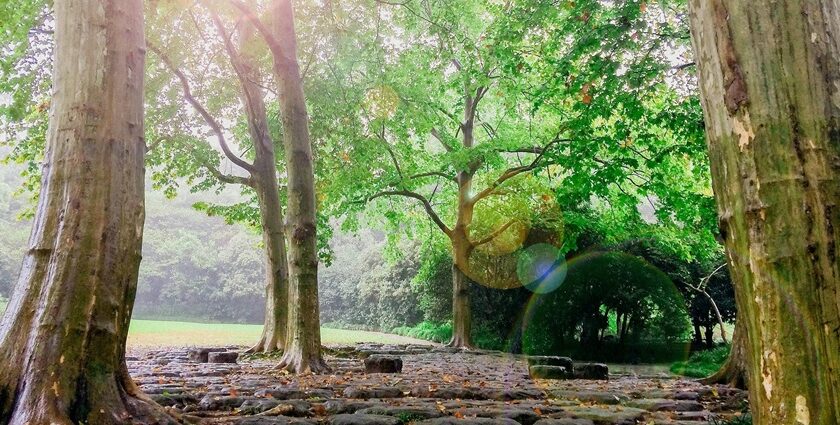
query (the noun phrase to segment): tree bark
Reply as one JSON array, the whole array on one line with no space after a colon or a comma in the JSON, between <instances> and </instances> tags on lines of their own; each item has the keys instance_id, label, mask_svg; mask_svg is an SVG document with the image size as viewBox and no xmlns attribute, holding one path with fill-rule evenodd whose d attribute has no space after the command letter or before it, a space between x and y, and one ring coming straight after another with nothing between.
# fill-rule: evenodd
<instances>
[{"instance_id":1,"label":"tree bark","mask_svg":"<svg viewBox=\"0 0 840 425\"><path fill-rule=\"evenodd\" d=\"M699 381L707 385L718 384L724 384L746 390L748 381L747 376L746 333L741 320L737 320L729 356L726 362L721 369L711 376Z\"/></svg>"},{"instance_id":2,"label":"tree bark","mask_svg":"<svg viewBox=\"0 0 840 425\"><path fill-rule=\"evenodd\" d=\"M474 212L474 203L472 191L472 183L474 176L474 166L469 169L460 171L457 176L458 190L458 198L456 223L449 236L453 254L453 266L452 270L453 286L453 308L452 312L453 330L453 336L448 345L452 347L472 349L473 345L471 335L472 317L470 303L469 283L464 275L470 271L469 260L474 248L469 236L469 227L472 223ZM473 135L476 103L471 96L469 86L465 90L465 102L464 121L461 125L463 147L469 149L473 147L474 141Z\"/></svg>"},{"instance_id":3,"label":"tree bark","mask_svg":"<svg viewBox=\"0 0 840 425\"><path fill-rule=\"evenodd\" d=\"M140 392L128 374L125 364L125 345L136 290L144 219L144 170L143 83L145 51L141 0L81 0L55 2L55 58L53 76L54 87L41 191L28 248L13 296L0 326L0 424L71 424L174 423L164 410Z\"/></svg>"},{"instance_id":4,"label":"tree bark","mask_svg":"<svg viewBox=\"0 0 840 425\"><path fill-rule=\"evenodd\" d=\"M453 347L464 348L472 348L471 329L471 310L469 294L469 284L466 277L457 265L453 264L452 268L453 286L453 335L448 345Z\"/></svg>"},{"instance_id":5,"label":"tree bark","mask_svg":"<svg viewBox=\"0 0 840 425\"><path fill-rule=\"evenodd\" d=\"M259 341L248 352L270 352L283 349L286 335L288 304L288 271L284 229L284 219L280 200L277 173L275 146L269 134L263 89L255 82L262 80L259 69L254 59L248 52L247 45L253 37L253 26L243 25L240 30L240 56L232 59L240 69L243 101L246 113L251 141L254 145L255 158L253 165L252 178L258 198L265 258L265 317L263 330Z\"/></svg>"},{"instance_id":6,"label":"tree bark","mask_svg":"<svg viewBox=\"0 0 840 425\"><path fill-rule=\"evenodd\" d=\"M272 50L275 78L279 86L280 99L288 177L287 233L289 241L289 317L285 351L280 366L296 373L312 372L317 373L330 371L321 354L320 327L317 276L318 263L316 229L316 204L312 153L308 125L308 118L299 66L297 59L293 9L290 0L276 0L272 3L276 46Z\"/></svg>"},{"instance_id":7,"label":"tree bark","mask_svg":"<svg viewBox=\"0 0 840 425\"><path fill-rule=\"evenodd\" d=\"M746 329L746 354L753 419L755 424L840 424L840 274L836 253L840 230L838 173L840 169L840 3L836 0L805 0L744 2L732 0L690 0L690 17L700 82L715 193L742 326Z\"/></svg>"}]
</instances>

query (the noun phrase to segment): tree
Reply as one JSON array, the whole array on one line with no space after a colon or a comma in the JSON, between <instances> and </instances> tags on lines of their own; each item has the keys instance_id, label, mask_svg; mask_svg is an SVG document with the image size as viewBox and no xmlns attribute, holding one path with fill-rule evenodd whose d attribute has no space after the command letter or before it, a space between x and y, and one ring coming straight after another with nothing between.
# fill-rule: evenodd
<instances>
[{"instance_id":1,"label":"tree","mask_svg":"<svg viewBox=\"0 0 840 425\"><path fill-rule=\"evenodd\" d=\"M745 351L753 419L755 424L840 424L840 267L835 254L840 220L837 159L840 155L840 110L837 71L840 67L840 3L835 0L790 1L783 4L710 0L690 2L691 29L698 65L714 191L739 310L738 324L745 330Z\"/></svg>"},{"instance_id":2,"label":"tree","mask_svg":"<svg viewBox=\"0 0 840 425\"><path fill-rule=\"evenodd\" d=\"M288 285L288 271L284 231L284 222L276 166L278 160L269 128L263 89L260 85L261 73L255 56L250 50L253 43L253 28L249 25L241 26L239 32L240 49L236 48L224 24L218 14L210 12L210 20L219 34L223 48L232 67L239 85L239 95L247 124L247 139L253 152L253 162L248 162L232 151L225 135L225 130L220 123L192 92L190 79L164 51L152 44L151 48L160 58L163 63L177 78L182 88L184 98L196 111L211 130L228 160L247 173L248 177L225 174L217 167L218 155L212 148L208 149L206 141L189 137L179 146L159 146L165 144L179 143L180 139L153 131L152 144L166 150L157 164L178 170L183 175L205 174L216 184L239 184L253 191L256 195L265 259L265 315L263 331L260 340L248 351L253 352L269 352L283 348L287 323ZM192 17L179 25L194 26L193 30L202 33L193 10L187 9L182 14ZM196 167L181 167L185 157L193 160ZM192 149L196 143L205 149ZM150 96L152 100L158 97L156 93Z\"/></svg>"},{"instance_id":3,"label":"tree","mask_svg":"<svg viewBox=\"0 0 840 425\"><path fill-rule=\"evenodd\" d=\"M14 294L0 326L0 364L17 366L0 369L0 421L11 424L46 423L80 423L175 422L161 408L140 392L128 374L125 362L125 345L136 288L144 217L143 67L145 54L142 4L141 0L55 2L55 39L54 96L52 102L41 193L28 248Z\"/></svg>"},{"instance_id":4,"label":"tree","mask_svg":"<svg viewBox=\"0 0 840 425\"><path fill-rule=\"evenodd\" d=\"M378 3L365 19L345 10L340 13L371 24L362 31L336 18L343 35L357 30L356 39L340 44L323 74L352 82L331 91L332 97L356 106L328 121L336 137L323 136L335 159L331 198L342 199L347 228L353 228L353 215L363 210L384 216L396 233L417 230L411 221L425 221L448 240L453 258L453 345L470 345L470 304L466 277L483 284L486 248L500 240L512 240L531 224L524 216L498 214L497 209L518 193L550 195L547 202L531 202L532 214L557 198L564 207L597 202L633 209L650 195L657 193L662 222L680 221L688 228L706 227L705 219L685 213L711 202L710 194L703 194L702 137L697 100L681 96L664 81L676 72L656 48L676 43L687 31L665 6L647 6L645 2L569 2L559 8L556 2L509 2L467 1ZM386 45L391 37L402 41L398 49ZM317 63L311 75L320 77ZM395 197L407 198L411 203L395 201ZM681 214L671 215L679 203ZM572 237L562 241L573 247Z\"/></svg>"},{"instance_id":5,"label":"tree","mask_svg":"<svg viewBox=\"0 0 840 425\"><path fill-rule=\"evenodd\" d=\"M328 371L328 367L321 354L317 272L318 266L315 183L312 150L309 134L309 122L300 69L297 58L297 43L294 21L294 13L290 0L272 0L269 4L270 25L266 26L257 15L256 11L237 1L233 2L261 34L268 47L273 65L273 73L278 95L282 122L288 184L287 191L287 219L289 279L289 307L287 337L284 352L279 367L298 373L312 372L317 373Z\"/></svg>"}]
</instances>

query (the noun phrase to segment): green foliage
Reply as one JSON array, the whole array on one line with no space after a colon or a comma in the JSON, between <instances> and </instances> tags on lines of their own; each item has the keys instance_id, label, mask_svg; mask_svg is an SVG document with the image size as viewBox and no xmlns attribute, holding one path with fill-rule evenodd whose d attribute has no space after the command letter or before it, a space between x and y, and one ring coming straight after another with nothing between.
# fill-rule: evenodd
<instances>
[{"instance_id":1,"label":"green foliage","mask_svg":"<svg viewBox=\"0 0 840 425\"><path fill-rule=\"evenodd\" d=\"M448 342L452 337L452 326L451 322L441 323L437 323L426 321L424 321L413 326L409 326L397 327L391 330L394 333L400 335L442 343Z\"/></svg>"},{"instance_id":2,"label":"green foliage","mask_svg":"<svg viewBox=\"0 0 840 425\"><path fill-rule=\"evenodd\" d=\"M724 365L728 358L731 346L727 345L707 350L700 351L693 353L687 361L677 362L672 365L670 371L676 374L697 378L702 378L710 376L716 372Z\"/></svg>"},{"instance_id":3,"label":"green foliage","mask_svg":"<svg viewBox=\"0 0 840 425\"><path fill-rule=\"evenodd\" d=\"M747 411L747 413L728 419L721 419L713 418L709 421L709 425L752 425L753 423L751 415Z\"/></svg>"},{"instance_id":4,"label":"green foliage","mask_svg":"<svg viewBox=\"0 0 840 425\"><path fill-rule=\"evenodd\" d=\"M416 249L412 244L404 244L400 247L407 254L389 262L383 255L383 249L386 243L384 236L378 233L364 232L357 237L339 235L333 239L332 246L334 250L333 263L319 271L319 294L322 322L343 328L387 331L394 327L414 324L421 320L421 313L418 309L418 297L411 284L418 267L418 262L415 255Z\"/></svg>"}]
</instances>

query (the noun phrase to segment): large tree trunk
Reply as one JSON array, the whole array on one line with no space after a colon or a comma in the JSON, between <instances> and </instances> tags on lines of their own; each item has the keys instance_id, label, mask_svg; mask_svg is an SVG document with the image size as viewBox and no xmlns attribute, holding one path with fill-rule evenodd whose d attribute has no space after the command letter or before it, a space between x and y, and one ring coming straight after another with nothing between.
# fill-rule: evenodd
<instances>
[{"instance_id":1,"label":"large tree trunk","mask_svg":"<svg viewBox=\"0 0 840 425\"><path fill-rule=\"evenodd\" d=\"M275 79L279 83L280 103L283 126L288 179L287 233L289 241L289 318L285 352L279 365L297 373L311 372L318 373L330 370L321 356L321 347L317 276L318 263L316 229L316 205L313 162L308 126L308 118L299 67L296 55L296 38L291 0L275 0L272 5L277 47L273 53Z\"/></svg>"},{"instance_id":2,"label":"large tree trunk","mask_svg":"<svg viewBox=\"0 0 840 425\"><path fill-rule=\"evenodd\" d=\"M240 80L242 86L243 102L246 112L251 140L255 148L255 156L252 173L253 185L258 197L265 257L265 317L263 330L259 341L248 352L269 352L283 349L286 335L288 302L288 271L284 230L284 219L279 194L279 189L276 168L276 156L274 143L269 134L263 89L257 84L261 79L258 65L249 52L249 45L252 41L254 29L249 25L242 25L240 29L241 57L232 59L242 76Z\"/></svg>"},{"instance_id":3,"label":"large tree trunk","mask_svg":"<svg viewBox=\"0 0 840 425\"><path fill-rule=\"evenodd\" d=\"M725 364L713 375L701 380L701 382L708 385L717 384L724 384L743 389L747 389L747 371L746 334L746 330L742 324L743 320L737 320L735 331L733 335L731 350L728 358Z\"/></svg>"},{"instance_id":4,"label":"large tree trunk","mask_svg":"<svg viewBox=\"0 0 840 425\"><path fill-rule=\"evenodd\" d=\"M463 348L473 348L471 333L472 317L470 303L469 283L465 274L469 272L470 268L469 259L474 249L469 236L469 227L473 221L474 208L472 188L472 182L475 171L472 169L460 171L457 176L458 191L457 217L455 226L450 236L453 255L452 277L453 281L453 307L452 311L453 335L448 345L452 347ZM464 113L464 122L461 126L463 148L471 149L473 145L474 110L467 106ZM472 101L468 89L465 94L466 104L471 105Z\"/></svg>"},{"instance_id":5,"label":"large tree trunk","mask_svg":"<svg viewBox=\"0 0 840 425\"><path fill-rule=\"evenodd\" d=\"M472 348L471 329L471 311L469 293L469 283L464 273L459 269L457 265L453 264L452 268L453 288L453 311L452 315L453 327L453 334L448 346L463 348Z\"/></svg>"},{"instance_id":6,"label":"large tree trunk","mask_svg":"<svg viewBox=\"0 0 840 425\"><path fill-rule=\"evenodd\" d=\"M136 290L144 217L144 166L143 97L144 39L141 0L81 0L55 2L55 50L54 87L41 192L29 245L14 293L0 326L0 424L64 424L169 423L174 421L161 408L139 391L129 376L125 364L125 344Z\"/></svg>"},{"instance_id":7,"label":"large tree trunk","mask_svg":"<svg viewBox=\"0 0 840 425\"><path fill-rule=\"evenodd\" d=\"M692 34L698 64L714 188L740 315L746 334L746 352L752 412L755 424L840 424L840 272L836 255L840 229L840 181L840 3L836 0L790 0L785 2L720 0L690 0Z\"/></svg>"},{"instance_id":8,"label":"large tree trunk","mask_svg":"<svg viewBox=\"0 0 840 425\"><path fill-rule=\"evenodd\" d=\"M265 253L265 316L263 330L259 341L247 351L252 352L270 352L283 349L285 344L287 325L288 301L288 271L282 213L279 201L278 184L275 176L270 183L265 184L265 177L269 177L268 170L262 170L259 161L255 161L256 175L265 174L262 178L257 177L255 185L259 200L262 231L262 237ZM273 162L270 171L272 175L276 173Z\"/></svg>"}]
</instances>

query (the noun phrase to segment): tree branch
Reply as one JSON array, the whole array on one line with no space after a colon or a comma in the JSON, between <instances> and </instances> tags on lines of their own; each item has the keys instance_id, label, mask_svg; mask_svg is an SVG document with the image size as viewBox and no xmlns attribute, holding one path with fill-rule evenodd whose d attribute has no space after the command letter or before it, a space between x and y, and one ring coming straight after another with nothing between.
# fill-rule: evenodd
<instances>
[{"instance_id":1,"label":"tree branch","mask_svg":"<svg viewBox=\"0 0 840 425\"><path fill-rule=\"evenodd\" d=\"M517 221L515 220L510 220L504 225L498 229L494 231L486 237L476 242L471 244L475 247L480 246L490 242L497 237L511 226Z\"/></svg>"},{"instance_id":2,"label":"tree branch","mask_svg":"<svg viewBox=\"0 0 840 425\"><path fill-rule=\"evenodd\" d=\"M570 141L567 139L556 138L541 148L536 157L530 164L522 166L507 169L505 172L485 189L472 198L470 202L474 205L477 202L493 193L499 186L508 180L520 174L536 169L546 152L554 145L561 142Z\"/></svg>"},{"instance_id":3,"label":"tree branch","mask_svg":"<svg viewBox=\"0 0 840 425\"><path fill-rule=\"evenodd\" d=\"M432 128L430 132L431 135L440 142L440 143L447 152L452 152L453 150L452 146L450 146L443 136L440 134L436 128Z\"/></svg>"},{"instance_id":4,"label":"tree branch","mask_svg":"<svg viewBox=\"0 0 840 425\"><path fill-rule=\"evenodd\" d=\"M209 113L199 101L192 95L188 79L182 71L174 65L170 59L155 45L147 40L147 44L150 50L152 50L176 76L180 80L185 98L202 117L211 128L219 142L221 149L229 160L250 173L254 172L254 167L233 153L229 147L225 138L222 128L219 124Z\"/></svg>"},{"instance_id":5,"label":"tree branch","mask_svg":"<svg viewBox=\"0 0 840 425\"><path fill-rule=\"evenodd\" d=\"M269 28L265 26L257 15L255 11L240 0L229 0L232 5L241 11L244 15L254 26L263 38L275 57L284 57L282 53L282 48L272 32Z\"/></svg>"},{"instance_id":6,"label":"tree branch","mask_svg":"<svg viewBox=\"0 0 840 425\"><path fill-rule=\"evenodd\" d=\"M408 179L414 179L426 177L437 176L444 178L452 182L457 182L456 178L441 171L432 171L428 172L420 173L409 176Z\"/></svg>"},{"instance_id":7,"label":"tree branch","mask_svg":"<svg viewBox=\"0 0 840 425\"><path fill-rule=\"evenodd\" d=\"M253 187L252 179L244 177L225 174L209 163L210 162L201 161L201 165L212 175L218 180L224 183L231 184L236 184L248 186Z\"/></svg>"},{"instance_id":8,"label":"tree branch","mask_svg":"<svg viewBox=\"0 0 840 425\"><path fill-rule=\"evenodd\" d=\"M450 236L452 231L443 222L434 210L429 201L425 197L418 193L406 190L395 190L391 191L382 191L367 198L367 203L377 198L387 196L402 196L417 199L423 204L424 208L431 219L447 236Z\"/></svg>"}]
</instances>

